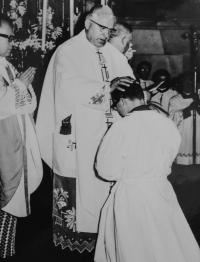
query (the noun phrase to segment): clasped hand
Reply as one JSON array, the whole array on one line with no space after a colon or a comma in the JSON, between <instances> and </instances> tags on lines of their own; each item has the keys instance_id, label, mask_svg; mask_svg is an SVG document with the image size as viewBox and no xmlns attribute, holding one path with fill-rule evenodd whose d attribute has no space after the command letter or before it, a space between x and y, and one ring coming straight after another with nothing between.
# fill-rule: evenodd
<instances>
[{"instance_id":1,"label":"clasped hand","mask_svg":"<svg viewBox=\"0 0 200 262\"><path fill-rule=\"evenodd\" d=\"M29 86L32 82L34 78L36 70L37 69L33 67L29 67L26 71L18 75L17 79L19 79L26 87L27 89Z\"/></svg>"},{"instance_id":2,"label":"clasped hand","mask_svg":"<svg viewBox=\"0 0 200 262\"><path fill-rule=\"evenodd\" d=\"M134 79L128 76L124 76L126 77L118 77L112 80L110 84L110 93L112 93L115 89L119 89L121 91L126 91L122 88L128 87L135 81Z\"/></svg>"}]
</instances>

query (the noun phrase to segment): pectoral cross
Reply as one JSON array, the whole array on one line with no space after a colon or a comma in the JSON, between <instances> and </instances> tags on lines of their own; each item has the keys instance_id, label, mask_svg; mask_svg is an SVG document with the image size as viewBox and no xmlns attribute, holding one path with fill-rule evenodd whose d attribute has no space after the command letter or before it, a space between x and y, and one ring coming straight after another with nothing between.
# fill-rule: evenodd
<instances>
[{"instance_id":1,"label":"pectoral cross","mask_svg":"<svg viewBox=\"0 0 200 262\"><path fill-rule=\"evenodd\" d=\"M107 69L106 62L106 61L101 51L97 48L97 52L99 59L99 63L101 67L101 69L103 81L109 83L109 73ZM105 113L106 119L106 123L108 127L108 129L111 127L112 123L113 122L109 121L109 120L114 117L113 116L111 110L111 98L109 102L110 103L109 107L109 111Z\"/></svg>"}]
</instances>

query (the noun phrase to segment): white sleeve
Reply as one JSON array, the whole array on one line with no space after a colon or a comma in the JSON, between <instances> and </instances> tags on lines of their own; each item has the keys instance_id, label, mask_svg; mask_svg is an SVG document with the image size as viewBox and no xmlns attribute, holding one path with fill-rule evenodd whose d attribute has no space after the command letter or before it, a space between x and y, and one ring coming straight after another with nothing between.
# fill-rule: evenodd
<instances>
[{"instance_id":1,"label":"white sleeve","mask_svg":"<svg viewBox=\"0 0 200 262\"><path fill-rule=\"evenodd\" d=\"M183 108L180 108L179 106L179 102L177 98L176 97L172 97L169 102L169 118L174 121L174 122L178 128L181 133L182 133L183 123Z\"/></svg>"},{"instance_id":2,"label":"white sleeve","mask_svg":"<svg viewBox=\"0 0 200 262\"><path fill-rule=\"evenodd\" d=\"M16 79L9 85L6 81L1 75L0 78L0 119L3 119L13 115L31 113L35 111L36 105L36 99L35 94L31 86L30 87L30 93L29 93L24 85L20 80Z\"/></svg>"}]
</instances>

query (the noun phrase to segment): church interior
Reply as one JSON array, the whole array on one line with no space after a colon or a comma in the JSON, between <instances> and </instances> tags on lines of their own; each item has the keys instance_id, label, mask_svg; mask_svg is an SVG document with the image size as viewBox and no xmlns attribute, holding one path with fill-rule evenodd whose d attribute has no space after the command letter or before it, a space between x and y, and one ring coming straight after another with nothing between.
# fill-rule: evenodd
<instances>
[{"instance_id":1,"label":"church interior","mask_svg":"<svg viewBox=\"0 0 200 262\"><path fill-rule=\"evenodd\" d=\"M200 37L200 0L108 0L103 3L110 6L119 22L125 22L131 25L132 29L132 42L133 56L129 61L130 65L135 73L137 64L144 60L149 61L152 65L151 77L154 72L162 67L169 72L172 78L176 78L182 73L187 70L195 70L196 74L196 90L200 89L200 52L198 52ZM15 65L19 72L24 70L31 66L36 67L37 69L33 85L38 101L40 98L43 82L46 70L51 57L58 46L73 36L74 32L71 23L71 12L73 12L74 26L81 13L86 12L86 0L48 0L46 35L46 50L42 49L42 18L43 0L0 0L0 7L1 13L5 16L9 16L13 22L15 34L17 40L12 51L9 61ZM47 165L43 162L44 172L43 180L38 189L32 194L31 203L32 214L26 218L20 218L17 223L16 246L16 256L5 258L5 261L23 261L44 262L48 261L91 262L93 261L94 250L90 253L85 250L82 254L76 251L71 252L69 248L63 249L59 246L53 246L52 231L52 196L53 192L52 175ZM187 166L173 163L172 172L168 177L176 193L179 203L197 241L200 246L200 165L195 163ZM16 6L21 4L24 8L21 12L17 11ZM71 2L73 2L73 11L70 10L71 6ZM34 118L37 119L37 109ZM96 0L97 4L103 1Z\"/></svg>"}]
</instances>

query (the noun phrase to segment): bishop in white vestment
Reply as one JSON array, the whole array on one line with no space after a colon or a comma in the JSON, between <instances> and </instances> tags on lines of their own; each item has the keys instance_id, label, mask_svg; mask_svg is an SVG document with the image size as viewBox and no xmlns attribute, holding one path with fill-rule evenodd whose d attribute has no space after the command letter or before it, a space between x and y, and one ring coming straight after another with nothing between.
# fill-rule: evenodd
<instances>
[{"instance_id":1,"label":"bishop in white vestment","mask_svg":"<svg viewBox=\"0 0 200 262\"><path fill-rule=\"evenodd\" d=\"M194 94L193 89L193 76L190 72L186 72L180 77L181 89L181 93L175 96L170 99L169 107L169 111L170 117L175 123L180 131L181 137L181 143L178 154L174 162L181 165L189 165L193 164L193 110L195 107L196 111L196 154L195 158L196 164L200 164L200 119L199 100L198 95Z\"/></svg>"},{"instance_id":2,"label":"bishop in white vestment","mask_svg":"<svg viewBox=\"0 0 200 262\"><path fill-rule=\"evenodd\" d=\"M110 123L114 121L114 117L110 111L110 86L113 78L116 85L125 81L129 78L134 78L133 72L128 63L126 58L115 48L110 45L107 41L114 25L113 15L111 9L107 6L96 10L86 20L86 30L62 44L58 48L50 62L44 82L37 119L37 131L42 157L49 167L53 169L54 175L54 202L53 206L54 228L54 241L56 245L61 244L63 248L68 247L72 250L77 249L80 253L86 248L89 252L94 248L96 236L100 210L109 194L110 184L96 177L94 169L94 162L98 146Z\"/></svg>"}]
</instances>

